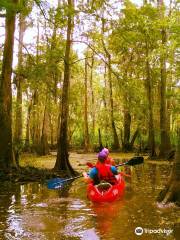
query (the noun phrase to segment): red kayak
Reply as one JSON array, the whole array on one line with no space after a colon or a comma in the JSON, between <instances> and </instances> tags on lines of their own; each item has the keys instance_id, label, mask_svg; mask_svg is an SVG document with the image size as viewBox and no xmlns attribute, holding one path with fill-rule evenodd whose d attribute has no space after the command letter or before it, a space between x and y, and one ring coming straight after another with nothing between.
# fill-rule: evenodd
<instances>
[{"instance_id":1,"label":"red kayak","mask_svg":"<svg viewBox=\"0 0 180 240\"><path fill-rule=\"evenodd\" d=\"M87 198L93 202L110 202L114 201L123 197L125 190L125 182L121 175L119 175L119 180L117 184L113 185L112 185L108 183L102 183L98 185L93 185L93 183L89 183L87 189Z\"/></svg>"}]
</instances>

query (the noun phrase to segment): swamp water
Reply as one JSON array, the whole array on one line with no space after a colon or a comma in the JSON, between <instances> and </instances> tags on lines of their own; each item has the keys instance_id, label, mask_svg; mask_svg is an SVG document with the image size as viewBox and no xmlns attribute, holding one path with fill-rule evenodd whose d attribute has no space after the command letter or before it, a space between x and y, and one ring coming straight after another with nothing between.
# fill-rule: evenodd
<instances>
[{"instance_id":1,"label":"swamp water","mask_svg":"<svg viewBox=\"0 0 180 240\"><path fill-rule=\"evenodd\" d=\"M49 190L46 185L37 183L19 184L1 183L0 194L0 240L26 240L30 239L35 240L74 240L78 239L85 240L132 240L141 239L145 240L154 239L161 239L176 240L180 239L179 230L177 225L179 209L175 207L164 208L158 207L155 201L156 197L167 180L170 169L168 165L160 165L147 163L132 168L132 177L131 182L127 182L126 193L123 200L112 203L95 204L90 202L86 197L86 185L81 178L76 180L72 183L62 190ZM137 229L135 235L135 228L141 227L142 229ZM143 233L141 236L136 234L141 234L143 228Z\"/></svg>"}]
</instances>

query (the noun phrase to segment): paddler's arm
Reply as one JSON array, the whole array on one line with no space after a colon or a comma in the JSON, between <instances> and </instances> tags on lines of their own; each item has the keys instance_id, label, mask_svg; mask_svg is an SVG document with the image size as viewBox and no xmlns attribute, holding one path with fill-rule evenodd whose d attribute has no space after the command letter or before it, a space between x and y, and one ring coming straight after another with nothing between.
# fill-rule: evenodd
<instances>
[{"instance_id":1,"label":"paddler's arm","mask_svg":"<svg viewBox=\"0 0 180 240\"><path fill-rule=\"evenodd\" d=\"M114 174L116 179L119 180L120 176L119 174L120 174L115 166L111 166L111 170L113 174Z\"/></svg>"},{"instance_id":2,"label":"paddler's arm","mask_svg":"<svg viewBox=\"0 0 180 240\"><path fill-rule=\"evenodd\" d=\"M85 182L89 183L93 181L92 180L89 176L90 175L86 173L88 172L83 172L82 174L84 177Z\"/></svg>"},{"instance_id":3,"label":"paddler's arm","mask_svg":"<svg viewBox=\"0 0 180 240\"><path fill-rule=\"evenodd\" d=\"M88 174L85 172L83 172L83 175L86 182L89 183L93 182L93 181L95 178L97 174L97 169L94 167L93 167Z\"/></svg>"}]
</instances>

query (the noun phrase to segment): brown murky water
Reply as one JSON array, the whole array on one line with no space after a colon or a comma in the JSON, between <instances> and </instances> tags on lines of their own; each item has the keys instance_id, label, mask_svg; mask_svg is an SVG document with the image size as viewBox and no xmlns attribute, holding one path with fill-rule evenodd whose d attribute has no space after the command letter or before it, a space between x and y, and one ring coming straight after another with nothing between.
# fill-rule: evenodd
<instances>
[{"instance_id":1,"label":"brown murky water","mask_svg":"<svg viewBox=\"0 0 180 240\"><path fill-rule=\"evenodd\" d=\"M34 240L69 240L73 239L92 240L132 240L141 239L145 240L154 239L178 239L178 233L176 228L176 238L174 233L175 231L174 227L178 219L179 209L174 207L165 208L157 207L155 200L157 195L167 180L167 176L170 170L168 165L146 164L132 168L132 178L131 183L127 182L126 193L123 200L112 203L100 204L92 204L86 197L86 185L81 178L75 181L62 190L49 190L45 184L31 183L23 185L18 184L1 183L0 194L0 239L19 240L33 239ZM141 236L135 234L135 227L142 227L144 232Z\"/></svg>"}]
</instances>

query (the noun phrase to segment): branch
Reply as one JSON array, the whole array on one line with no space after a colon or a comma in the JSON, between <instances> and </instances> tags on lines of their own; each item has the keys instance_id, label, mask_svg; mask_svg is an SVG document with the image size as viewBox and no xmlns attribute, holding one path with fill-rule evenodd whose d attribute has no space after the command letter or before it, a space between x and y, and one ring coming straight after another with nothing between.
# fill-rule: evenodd
<instances>
[{"instance_id":1,"label":"branch","mask_svg":"<svg viewBox=\"0 0 180 240\"><path fill-rule=\"evenodd\" d=\"M92 59L92 55L91 57L87 57L80 59L77 60L69 64L72 65L80 61L82 61L86 59Z\"/></svg>"},{"instance_id":2,"label":"branch","mask_svg":"<svg viewBox=\"0 0 180 240\"><path fill-rule=\"evenodd\" d=\"M115 75L117 79L120 79L119 74L114 71L111 66L110 64L109 66L109 63L103 59L103 57L98 53L96 49L94 49L90 43L83 41L78 40L74 40L71 42L82 43L86 45L100 58L105 64L107 66L111 69L111 71L114 75L114 77Z\"/></svg>"},{"instance_id":3,"label":"branch","mask_svg":"<svg viewBox=\"0 0 180 240\"><path fill-rule=\"evenodd\" d=\"M22 46L26 51L31 60L34 66L35 64L36 66L34 59L33 59L31 54L30 54L28 49L27 48L23 43L19 41L19 39L15 37L15 38L18 42L22 44Z\"/></svg>"},{"instance_id":4,"label":"branch","mask_svg":"<svg viewBox=\"0 0 180 240\"><path fill-rule=\"evenodd\" d=\"M49 22L55 24L48 18L47 18L45 13L41 6L41 4L39 0L35 0L36 5L38 6L41 12L45 19L46 20Z\"/></svg>"}]
</instances>

